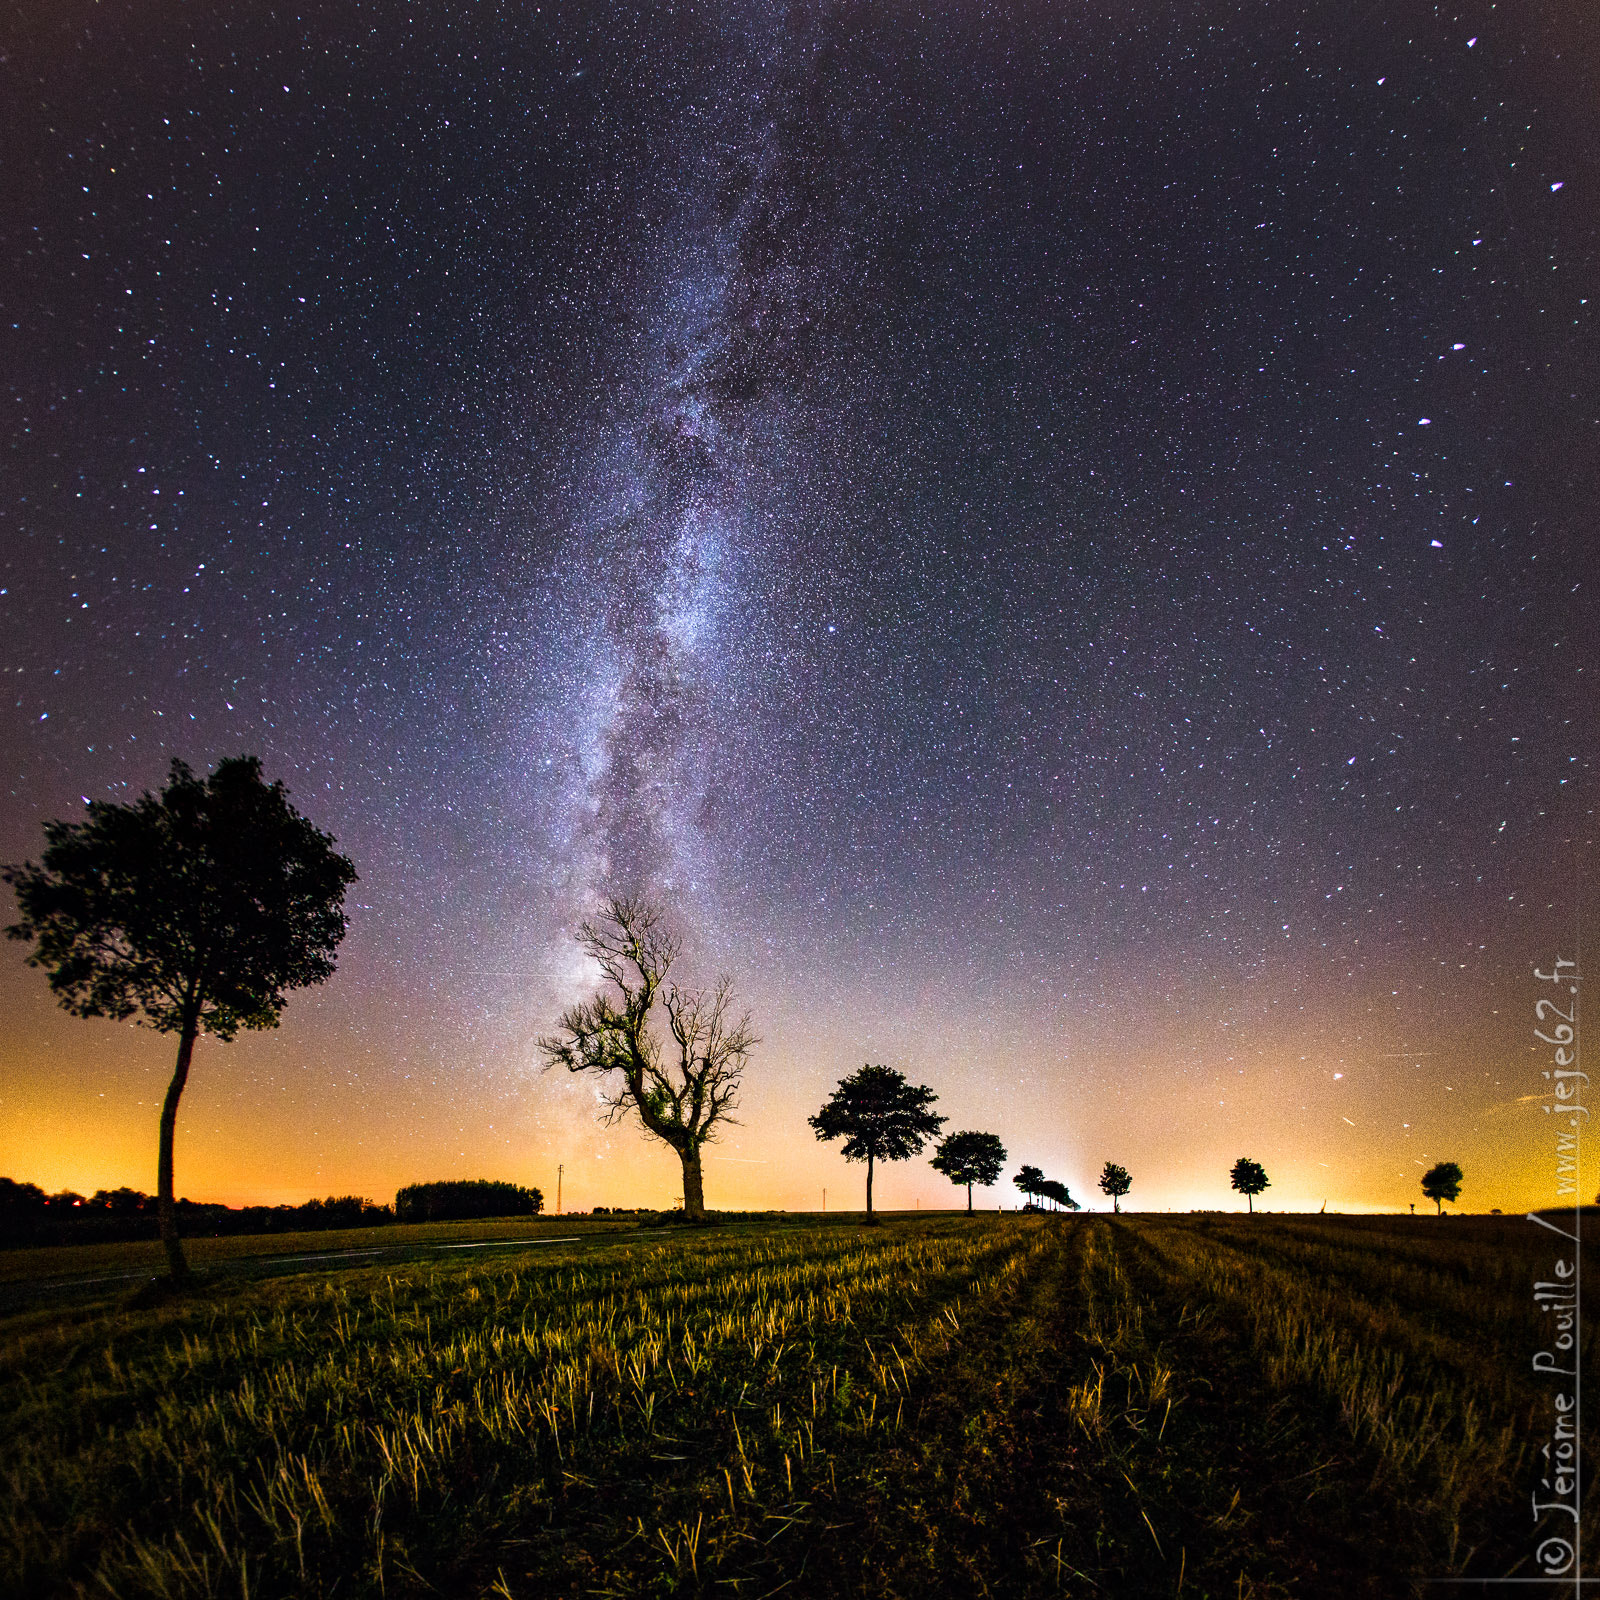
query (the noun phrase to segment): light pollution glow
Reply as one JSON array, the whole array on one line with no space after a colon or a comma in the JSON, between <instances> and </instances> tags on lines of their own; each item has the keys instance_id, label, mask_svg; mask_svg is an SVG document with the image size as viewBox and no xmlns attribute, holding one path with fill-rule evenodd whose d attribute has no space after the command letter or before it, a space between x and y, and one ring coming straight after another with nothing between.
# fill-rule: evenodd
<instances>
[{"instance_id":1,"label":"light pollution glow","mask_svg":"<svg viewBox=\"0 0 1600 1600\"><path fill-rule=\"evenodd\" d=\"M857 1057L886 1060L939 1089L948 1126L998 1130L1009 1151L1007 1179L977 1203L1018 1205L1008 1176L1026 1160L1063 1179L1083 1205L1105 1205L1094 1184L1104 1160L1117 1160L1135 1174L1129 1209L1233 1208L1226 1172L1240 1153L1264 1162L1273 1184L1258 1203L1269 1210L1402 1211L1423 1200L1417 1186L1426 1164L1454 1158L1466 1171L1462 1210L1519 1212L1554 1201L1553 1120L1542 1113L1547 1055L1532 1037L1535 984L1516 973L1471 986L1478 999L1521 1000L1458 1025L1415 1029L1417 1059L1394 1061L1386 1038L1352 1040L1337 1054L1316 1042L1316 1018L1298 1014L1288 1032L1271 1016L1222 1030L1195 1029L1176 1017L1125 1023L1140 1040L1072 1048L1065 1071L996 1019L929 1018L910 1052L851 1024L848 1005L831 1016L784 1015L756 1053L737 1126L706 1155L708 1204L721 1209L821 1210L860 1208L864 1171L814 1141L804 1120ZM419 1060L398 1091L377 1067L385 1050L382 1008L361 1027L365 1048L350 1049L350 1007L331 986L313 1005L300 996L278 1032L201 1045L177 1132L180 1193L231 1204L296 1203L317 1194L356 1192L387 1200L405 1182L448 1176L492 1176L540 1186L553 1208L559 1162L565 1207L673 1205L679 1191L676 1158L637 1131L600 1127L587 1086L525 1066L502 1076L495 1096L465 1095L444 1064ZM8 1030L0 1134L14 1174L51 1190L153 1185L155 1114L171 1065L169 1040L131 1026L80 1022L56 1012L37 973L18 997L22 1027ZM878 1201L885 1209L956 1206L961 1195L918 1159L880 1171ZM1016 1083L1002 1112L986 1085L1009 1077ZM1445 1083L1425 1067L1442 1053L1457 1064ZM1586 1195L1594 1170L1586 1159L1579 1187ZM1226 1048L1196 1036L1226 1031Z\"/></svg>"},{"instance_id":2,"label":"light pollution glow","mask_svg":"<svg viewBox=\"0 0 1600 1600\"><path fill-rule=\"evenodd\" d=\"M798 1210L858 1204L863 1178L805 1125L842 1074L880 1060L935 1088L952 1128L985 1128L1091 1205L1105 1160L1131 1169L1131 1208L1237 1207L1225 1174L1242 1153L1268 1168L1267 1209L1406 1210L1432 1160L1459 1162L1466 1209L1516 1211L1556 1198L1530 972L1591 934L1600 621L1592 603L1596 237L1579 225L1600 153L1563 31L1530 12L1473 37L1427 5L1356 27L1331 11L1313 50L1280 10L1173 9L1134 36L1114 9L823 11L748 3L622 10L549 0L496 18L446 6L351 35L334 13L265 22L261 50L240 51L233 5L96 18L92 48L41 33L16 47L31 109L13 131L12 474L0 547L0 862L39 855L42 822L161 785L168 762L254 753L361 872L335 979L292 1000L279 1032L201 1048L177 1128L178 1188L194 1198L275 1202L464 1175L532 1182L573 1207L671 1203L676 1164L636 1133L597 1127L592 1087L540 1074L535 1042L582 987L572 928L608 889L650 886L683 923L692 977L729 973L761 1032L736 1128L706 1161L710 1205ZM60 1013L15 946L0 950L0 1172L50 1188L151 1187L169 1041ZM916 1160L882 1174L883 1206L955 1205L961 1196Z\"/></svg>"}]
</instances>

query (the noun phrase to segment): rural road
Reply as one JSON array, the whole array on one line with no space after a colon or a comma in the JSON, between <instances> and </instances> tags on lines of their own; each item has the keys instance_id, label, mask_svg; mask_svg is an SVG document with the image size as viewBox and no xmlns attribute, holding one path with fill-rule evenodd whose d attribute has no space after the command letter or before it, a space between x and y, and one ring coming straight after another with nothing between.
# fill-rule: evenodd
<instances>
[{"instance_id":1,"label":"rural road","mask_svg":"<svg viewBox=\"0 0 1600 1600\"><path fill-rule=\"evenodd\" d=\"M244 1256L199 1264L197 1271L203 1278L239 1278L274 1276L311 1268L335 1270L389 1260L412 1262L447 1258L455 1252L531 1248L609 1238L609 1234L598 1234L487 1240L453 1243L411 1243L324 1252ZM89 1276L52 1275L0 1283L0 1315L64 1301L96 1298L102 1293L150 1279L155 1274L148 1267Z\"/></svg>"}]
</instances>

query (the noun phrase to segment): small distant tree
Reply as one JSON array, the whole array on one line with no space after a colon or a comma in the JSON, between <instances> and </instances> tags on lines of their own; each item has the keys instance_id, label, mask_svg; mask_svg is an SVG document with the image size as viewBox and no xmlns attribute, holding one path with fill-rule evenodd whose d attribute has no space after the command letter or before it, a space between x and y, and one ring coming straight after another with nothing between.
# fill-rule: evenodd
<instances>
[{"instance_id":1,"label":"small distant tree","mask_svg":"<svg viewBox=\"0 0 1600 1600\"><path fill-rule=\"evenodd\" d=\"M601 1095L608 1123L636 1116L644 1128L675 1151L682 1165L685 1219L704 1221L702 1149L732 1117L744 1069L756 1040L749 1013L735 1014L731 981L723 976L709 992L681 988L668 977L681 951L681 940L668 928L664 910L641 897L614 897L599 916L580 925L579 942L599 968L610 988L563 1013L555 1036L538 1041L548 1066L596 1075L606 1086ZM655 1006L659 998L672 1044L663 1044L655 1025Z\"/></svg>"},{"instance_id":2,"label":"small distant tree","mask_svg":"<svg viewBox=\"0 0 1600 1600\"><path fill-rule=\"evenodd\" d=\"M957 1185L965 1185L967 1190L967 1213L972 1214L972 1189L975 1184L986 1187L991 1186L999 1176L1006 1158L1006 1151L999 1138L991 1133L972 1131L961 1131L945 1136L929 1164Z\"/></svg>"},{"instance_id":3,"label":"small distant tree","mask_svg":"<svg viewBox=\"0 0 1600 1600\"><path fill-rule=\"evenodd\" d=\"M843 1139L842 1153L847 1160L867 1162L866 1207L869 1218L873 1215L872 1194L874 1164L876 1160L901 1161L921 1152L927 1139L936 1135L946 1119L930 1110L938 1096L928 1087L911 1085L903 1074L887 1066L869 1064L840 1082L828 1102L809 1121L819 1140Z\"/></svg>"},{"instance_id":4,"label":"small distant tree","mask_svg":"<svg viewBox=\"0 0 1600 1600\"><path fill-rule=\"evenodd\" d=\"M1076 1211L1082 1209L1071 1195L1066 1185L1057 1180L1044 1179L1040 1185L1038 1192L1061 1208Z\"/></svg>"},{"instance_id":5,"label":"small distant tree","mask_svg":"<svg viewBox=\"0 0 1600 1600\"><path fill-rule=\"evenodd\" d=\"M1124 1167L1108 1161L1105 1165L1098 1185L1104 1194L1113 1198L1115 1212L1120 1212L1120 1198L1128 1193L1131 1188L1131 1177Z\"/></svg>"},{"instance_id":6,"label":"small distant tree","mask_svg":"<svg viewBox=\"0 0 1600 1600\"><path fill-rule=\"evenodd\" d=\"M1046 1180L1041 1169L1025 1163L1014 1177L1013 1183L1031 1202L1037 1199Z\"/></svg>"},{"instance_id":7,"label":"small distant tree","mask_svg":"<svg viewBox=\"0 0 1600 1600\"><path fill-rule=\"evenodd\" d=\"M1447 1201L1454 1203L1458 1199L1464 1176L1461 1168L1456 1162L1444 1161L1436 1164L1425 1173L1421 1181L1422 1190L1426 1197L1434 1200L1436 1204L1436 1214L1442 1214L1442 1202Z\"/></svg>"},{"instance_id":8,"label":"small distant tree","mask_svg":"<svg viewBox=\"0 0 1600 1600\"><path fill-rule=\"evenodd\" d=\"M7 867L2 875L15 891L22 917L6 934L35 944L27 963L44 969L60 1004L75 1015L121 1020L136 1016L141 1024L179 1037L176 1065L160 1114L158 1166L158 1225L173 1280L188 1279L174 1202L173 1151L176 1115L200 1032L228 1042L241 1030L276 1027L289 989L324 982L334 971L334 952L348 928L341 904L356 871L328 837L292 808L282 783L264 783L257 758L225 759L203 780L175 758L165 789L130 803L91 802L84 822L48 821L42 863Z\"/></svg>"},{"instance_id":9,"label":"small distant tree","mask_svg":"<svg viewBox=\"0 0 1600 1600\"><path fill-rule=\"evenodd\" d=\"M1250 1210L1253 1214L1253 1198L1270 1186L1270 1181L1263 1167L1258 1162L1241 1156L1231 1170L1231 1180L1233 1189L1246 1195Z\"/></svg>"}]
</instances>

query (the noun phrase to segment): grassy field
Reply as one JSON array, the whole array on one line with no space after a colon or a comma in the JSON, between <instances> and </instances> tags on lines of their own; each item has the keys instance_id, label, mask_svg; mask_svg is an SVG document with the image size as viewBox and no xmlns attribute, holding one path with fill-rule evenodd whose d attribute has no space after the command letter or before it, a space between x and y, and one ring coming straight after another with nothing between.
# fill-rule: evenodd
<instances>
[{"instance_id":1,"label":"grassy field","mask_svg":"<svg viewBox=\"0 0 1600 1600\"><path fill-rule=\"evenodd\" d=\"M1521 1219L920 1216L867 1229L846 1218L742 1221L712 1230L622 1230L490 1257L217 1283L199 1299L144 1310L113 1303L22 1313L0 1324L0 1582L14 1595L491 1596L773 1595L1394 1596L1448 1575L1532 1575L1529 1504L1551 1394L1530 1368L1550 1332L1530 1293L1556 1242Z\"/></svg>"},{"instance_id":2,"label":"grassy field","mask_svg":"<svg viewBox=\"0 0 1600 1600\"><path fill-rule=\"evenodd\" d=\"M573 1234L607 1233L636 1226L636 1218L578 1218L542 1215L473 1221L410 1224L292 1233L203 1236L185 1239L185 1250L192 1265L199 1270L286 1254L325 1254L372 1250L393 1250ZM66 1281L113 1274L157 1274L165 1271L164 1249L155 1239L133 1242L41 1246L0 1251L0 1283Z\"/></svg>"}]
</instances>

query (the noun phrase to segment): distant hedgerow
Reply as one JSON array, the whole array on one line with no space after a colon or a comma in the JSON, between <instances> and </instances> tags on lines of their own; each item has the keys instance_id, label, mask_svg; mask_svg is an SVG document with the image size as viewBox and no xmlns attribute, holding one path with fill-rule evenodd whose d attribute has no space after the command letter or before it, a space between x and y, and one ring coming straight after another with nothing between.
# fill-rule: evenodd
<instances>
[{"instance_id":1,"label":"distant hedgerow","mask_svg":"<svg viewBox=\"0 0 1600 1600\"><path fill-rule=\"evenodd\" d=\"M395 1204L396 1221L403 1223L527 1215L539 1214L543 1208L543 1193L537 1188L527 1188L507 1182L478 1179L443 1181L410 1185L399 1190Z\"/></svg>"}]
</instances>

